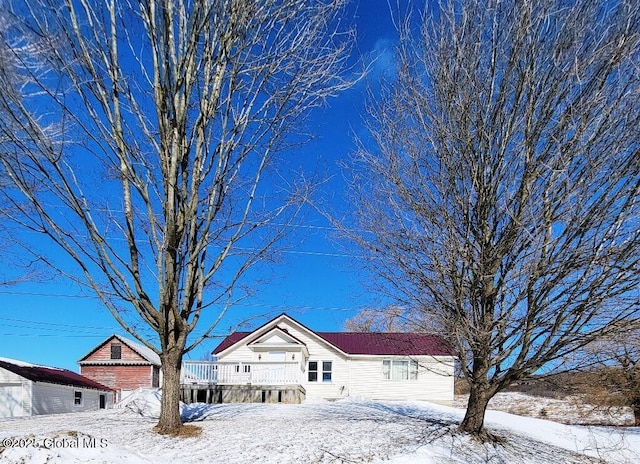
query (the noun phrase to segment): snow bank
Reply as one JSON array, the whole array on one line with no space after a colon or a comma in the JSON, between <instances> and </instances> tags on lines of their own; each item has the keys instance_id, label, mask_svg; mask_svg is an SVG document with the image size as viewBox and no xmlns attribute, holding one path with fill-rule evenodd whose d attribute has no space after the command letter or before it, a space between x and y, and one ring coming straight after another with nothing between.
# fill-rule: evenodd
<instances>
[{"instance_id":1,"label":"snow bank","mask_svg":"<svg viewBox=\"0 0 640 464\"><path fill-rule=\"evenodd\" d=\"M157 389L148 389L140 388L119 402L115 406L116 408L125 409L135 413L143 417L156 419L160 417L161 401L161 392ZM184 404L180 402L180 407L181 413L184 408Z\"/></svg>"}]
</instances>

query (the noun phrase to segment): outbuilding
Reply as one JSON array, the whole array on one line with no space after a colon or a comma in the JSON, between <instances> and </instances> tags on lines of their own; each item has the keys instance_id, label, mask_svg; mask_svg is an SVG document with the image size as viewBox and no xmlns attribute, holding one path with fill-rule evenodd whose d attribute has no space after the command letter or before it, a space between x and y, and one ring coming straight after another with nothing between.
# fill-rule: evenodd
<instances>
[{"instance_id":1,"label":"outbuilding","mask_svg":"<svg viewBox=\"0 0 640 464\"><path fill-rule=\"evenodd\" d=\"M0 417L14 417L77 412L104 409L112 406L114 393L112 389L69 370L33 364L6 358L0 358Z\"/></svg>"},{"instance_id":2,"label":"outbuilding","mask_svg":"<svg viewBox=\"0 0 640 464\"><path fill-rule=\"evenodd\" d=\"M78 361L82 375L107 386L115 390L118 402L137 389L158 388L162 378L160 357L151 349L141 344L114 334L96 346L87 354Z\"/></svg>"}]
</instances>

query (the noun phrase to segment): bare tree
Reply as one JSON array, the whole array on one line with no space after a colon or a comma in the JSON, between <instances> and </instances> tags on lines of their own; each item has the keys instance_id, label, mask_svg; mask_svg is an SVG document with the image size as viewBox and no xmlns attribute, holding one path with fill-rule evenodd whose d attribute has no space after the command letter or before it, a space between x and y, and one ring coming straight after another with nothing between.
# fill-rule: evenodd
<instances>
[{"instance_id":1,"label":"bare tree","mask_svg":"<svg viewBox=\"0 0 640 464\"><path fill-rule=\"evenodd\" d=\"M67 256L63 260L38 249L28 233L22 235L32 251L66 276L90 286L126 331L160 354L163 372L162 407L158 428L163 434L179 429L179 375L183 355L208 336L229 306L242 296L241 278L256 264L267 258L298 208L297 198L308 186L279 163L305 138L296 131L308 111L350 84L343 76L352 40L349 30L341 32L344 1L252 0L161 0L123 1L28 0L4 3L3 17L12 19L1 35L22 83L4 95L3 134L11 139L13 150L2 150L2 167L11 181L11 189L4 189L5 203L13 205L12 219L28 231L46 235ZM161 347L146 338L149 328Z\"/></svg>"},{"instance_id":2,"label":"bare tree","mask_svg":"<svg viewBox=\"0 0 640 464\"><path fill-rule=\"evenodd\" d=\"M403 332L405 328L403 322L403 308L394 305L379 309L363 309L351 318L346 320L344 324L344 329L353 332Z\"/></svg>"},{"instance_id":3,"label":"bare tree","mask_svg":"<svg viewBox=\"0 0 640 464\"><path fill-rule=\"evenodd\" d=\"M591 384L586 386L587 396L590 402L607 408L614 407L630 407L634 415L634 426L640 426L640 328L637 324L633 326L625 324L618 330L586 346L577 358L583 366L587 366Z\"/></svg>"},{"instance_id":4,"label":"bare tree","mask_svg":"<svg viewBox=\"0 0 640 464\"><path fill-rule=\"evenodd\" d=\"M361 310L354 316L346 320L344 324L344 329L353 332L413 332L424 333L428 332L435 333L440 332L439 328L430 320L422 318L417 318L416 312L398 305L389 305L381 308L366 308Z\"/></svg>"},{"instance_id":5,"label":"bare tree","mask_svg":"<svg viewBox=\"0 0 640 464\"><path fill-rule=\"evenodd\" d=\"M470 399L460 430L485 437L484 416L489 399L512 382L551 367L565 355L624 322L638 318L638 308L629 292L640 284L640 125L640 60L640 3L628 0L610 2L541 0L536 2L444 0L424 11L419 29L409 17L399 23L400 40L397 52L397 75L372 96L368 117L370 138L361 140L354 162L353 203L358 243L368 251L370 270L388 285L376 283L378 290L436 322L457 350L461 371L470 384Z\"/></svg>"},{"instance_id":6,"label":"bare tree","mask_svg":"<svg viewBox=\"0 0 640 464\"><path fill-rule=\"evenodd\" d=\"M0 154L16 151L17 144L26 142L20 137L20 122L14 120L15 116L11 102L19 100L17 93L27 82L26 78L19 71L20 64L16 61L16 57L8 43L0 38L0 86L3 90L0 96ZM4 266L0 274L0 287L14 285L27 281L41 280L45 277L37 265L37 261L21 252L20 247L16 245L17 238L12 226L5 221L0 221L0 252L3 257ZM10 32L13 21L8 13L0 8L0 37L4 37ZM11 188L11 181L0 163L0 191ZM0 208L0 214L9 214L12 210L11 205L4 202ZM32 49L31 54L34 60L38 60L38 52ZM17 43L17 47L25 51L27 46L23 43Z\"/></svg>"}]
</instances>

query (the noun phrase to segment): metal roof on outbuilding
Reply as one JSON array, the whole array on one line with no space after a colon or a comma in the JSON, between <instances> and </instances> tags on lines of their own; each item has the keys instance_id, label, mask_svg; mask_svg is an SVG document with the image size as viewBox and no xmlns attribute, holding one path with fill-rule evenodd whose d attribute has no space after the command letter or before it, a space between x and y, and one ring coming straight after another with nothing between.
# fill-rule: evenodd
<instances>
[{"instance_id":1,"label":"metal roof on outbuilding","mask_svg":"<svg viewBox=\"0 0 640 464\"><path fill-rule=\"evenodd\" d=\"M76 373L65 369L30 364L15 360L11 360L6 358L0 358L0 367L31 381L86 388L107 391L114 391L108 387Z\"/></svg>"}]
</instances>

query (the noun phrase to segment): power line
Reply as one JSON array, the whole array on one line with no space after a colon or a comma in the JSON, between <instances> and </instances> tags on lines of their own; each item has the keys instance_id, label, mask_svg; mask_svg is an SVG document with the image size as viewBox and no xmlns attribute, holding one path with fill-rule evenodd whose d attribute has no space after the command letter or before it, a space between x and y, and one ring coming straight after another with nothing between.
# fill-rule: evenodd
<instances>
[{"instance_id":1,"label":"power line","mask_svg":"<svg viewBox=\"0 0 640 464\"><path fill-rule=\"evenodd\" d=\"M320 311L355 311L359 308L350 307L332 306L319 306L300 304L301 305L291 304L259 303L243 303L239 302L232 306L246 307L261 308L280 309L284 310L311 311L315 310ZM25 292L0 290L0 294L20 296L54 297L65 298L98 299L98 297L94 295L83 295L61 294L38 292Z\"/></svg>"},{"instance_id":2,"label":"power line","mask_svg":"<svg viewBox=\"0 0 640 464\"><path fill-rule=\"evenodd\" d=\"M4 333L0 335L0 336L7 337L14 337L12 336L21 337L47 337L70 338L104 338L104 335L98 335L100 334L92 335L68 334L52 334L30 333Z\"/></svg>"},{"instance_id":3,"label":"power line","mask_svg":"<svg viewBox=\"0 0 640 464\"><path fill-rule=\"evenodd\" d=\"M92 329L103 330L107 327L101 326L103 327L90 326L70 324L57 323L53 322L48 322L27 320L10 318L4 317L0 317L0 320L15 322L25 323L30 324L36 324L52 326L73 328Z\"/></svg>"}]
</instances>

